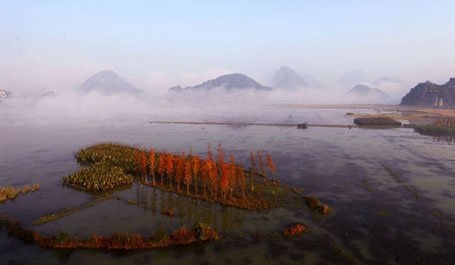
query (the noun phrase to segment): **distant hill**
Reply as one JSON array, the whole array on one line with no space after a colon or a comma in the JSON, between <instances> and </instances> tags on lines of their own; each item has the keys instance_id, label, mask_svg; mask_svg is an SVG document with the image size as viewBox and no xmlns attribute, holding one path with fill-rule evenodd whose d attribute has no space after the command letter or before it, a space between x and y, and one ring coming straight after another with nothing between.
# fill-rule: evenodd
<instances>
[{"instance_id":1,"label":"distant hill","mask_svg":"<svg viewBox=\"0 0 455 265\"><path fill-rule=\"evenodd\" d=\"M170 88L171 91L195 90L210 90L216 88L224 88L229 90L238 89L245 89L266 90L270 90L271 88L262 85L251 78L243 74L237 73L229 74L220 76L215 79L209 80L195 86L185 87L178 86Z\"/></svg>"},{"instance_id":2,"label":"distant hill","mask_svg":"<svg viewBox=\"0 0 455 265\"><path fill-rule=\"evenodd\" d=\"M400 105L414 106L433 107L455 107L455 78L451 78L448 82L442 85L435 84L429 81L419 84L415 87L410 90L402 99Z\"/></svg>"},{"instance_id":3,"label":"distant hill","mask_svg":"<svg viewBox=\"0 0 455 265\"><path fill-rule=\"evenodd\" d=\"M12 92L2 89L0 89L0 99L5 99L10 97L14 94Z\"/></svg>"},{"instance_id":4,"label":"distant hill","mask_svg":"<svg viewBox=\"0 0 455 265\"><path fill-rule=\"evenodd\" d=\"M318 80L312 76L306 73L300 74L293 69L289 67L285 66L281 66L274 75L273 80L273 86L279 88L291 89L302 88L322 88L323 84Z\"/></svg>"},{"instance_id":5,"label":"distant hill","mask_svg":"<svg viewBox=\"0 0 455 265\"><path fill-rule=\"evenodd\" d=\"M356 85L346 93L346 95L360 101L360 102L369 103L385 103L390 101L391 100L389 95L383 91L379 89L368 87L370 86L362 85Z\"/></svg>"},{"instance_id":6,"label":"distant hill","mask_svg":"<svg viewBox=\"0 0 455 265\"><path fill-rule=\"evenodd\" d=\"M92 76L83 83L77 90L84 92L89 92L96 91L104 94L125 93L137 93L141 91L126 81L113 71L109 70L110 71L101 71Z\"/></svg>"},{"instance_id":7,"label":"distant hill","mask_svg":"<svg viewBox=\"0 0 455 265\"><path fill-rule=\"evenodd\" d=\"M364 71L360 70L355 70L348 72L340 76L336 82L337 86L348 88L361 83L368 83L369 79L367 75Z\"/></svg>"},{"instance_id":8,"label":"distant hill","mask_svg":"<svg viewBox=\"0 0 455 265\"><path fill-rule=\"evenodd\" d=\"M273 86L279 88L294 89L296 88L309 87L309 83L300 75L295 71L293 69L286 66L281 66L275 74L273 78Z\"/></svg>"},{"instance_id":9,"label":"distant hill","mask_svg":"<svg viewBox=\"0 0 455 265\"><path fill-rule=\"evenodd\" d=\"M304 79L305 80L309 83L310 88L323 88L326 86L316 78L313 76L307 73L300 73L300 74Z\"/></svg>"}]
</instances>

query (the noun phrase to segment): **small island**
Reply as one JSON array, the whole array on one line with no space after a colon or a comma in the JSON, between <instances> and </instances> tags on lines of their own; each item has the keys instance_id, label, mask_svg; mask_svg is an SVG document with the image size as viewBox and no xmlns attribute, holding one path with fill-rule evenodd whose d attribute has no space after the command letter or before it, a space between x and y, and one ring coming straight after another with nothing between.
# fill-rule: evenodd
<instances>
[{"instance_id":1,"label":"small island","mask_svg":"<svg viewBox=\"0 0 455 265\"><path fill-rule=\"evenodd\" d=\"M402 123L390 118L386 117L360 117L354 119L354 123L359 126L370 127L401 127Z\"/></svg>"},{"instance_id":2,"label":"small island","mask_svg":"<svg viewBox=\"0 0 455 265\"><path fill-rule=\"evenodd\" d=\"M218 145L215 158L210 144L207 149L207 154L205 159L193 154L191 150L187 153L176 154L155 151L152 147L148 150L117 143L101 143L82 149L76 153L76 159L83 167L78 171L63 178L63 185L95 195L95 200L79 207L70 208L38 218L31 224L40 225L57 220L111 198L114 191L129 188L133 182L138 182L143 186L192 198L214 204L251 211L256 211L280 207L306 207L316 214L327 215L333 210L321 202L316 197L303 194L303 189L280 183L274 176L276 172L276 166L270 155L258 151L249 153L250 164L248 168L238 163L232 154L226 162L224 150ZM198 221L189 228L184 225L177 229L167 230L161 227L155 229L153 233L147 236L134 233L114 233L110 235L93 235L87 238L83 238L63 232L52 235L44 234L22 226L19 221L6 215L0 214L0 225L5 226L9 234L26 242L34 243L43 248L62 249L142 250L205 242L219 239L224 236L209 225ZM0 187L0 199L13 199L20 194L38 190L39 184L22 188ZM302 224L297 224L284 230L283 236L289 238L301 235L309 230ZM163 208L161 214L173 218L175 213L173 208Z\"/></svg>"},{"instance_id":3,"label":"small island","mask_svg":"<svg viewBox=\"0 0 455 265\"><path fill-rule=\"evenodd\" d=\"M138 180L144 185L159 189L210 202L250 210L258 210L276 207L292 195L302 193L300 188L292 188L267 175L275 175L276 167L270 155L263 156L262 152L250 153L250 165L248 169L237 163L233 155L229 155L229 160L225 162L225 154L220 144L217 149L217 156L215 160L210 144L208 147L206 159L204 159L191 153L174 154L166 152L157 152L152 147L149 151L121 144L108 143L99 144L80 150L76 155L77 160L80 164L88 166L79 171L63 178L64 184L73 188L89 192L101 192L130 185L134 180Z\"/></svg>"}]
</instances>

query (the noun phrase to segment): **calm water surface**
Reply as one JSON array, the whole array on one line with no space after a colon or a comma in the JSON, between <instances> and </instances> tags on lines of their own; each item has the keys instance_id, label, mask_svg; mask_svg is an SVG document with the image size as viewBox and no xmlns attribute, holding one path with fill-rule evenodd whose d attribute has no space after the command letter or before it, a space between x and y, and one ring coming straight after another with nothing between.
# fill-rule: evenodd
<instances>
[{"instance_id":1,"label":"calm water surface","mask_svg":"<svg viewBox=\"0 0 455 265\"><path fill-rule=\"evenodd\" d=\"M167 249L127 253L89 250L65 251L43 249L8 236L4 228L0 228L0 264L338 264L455 264L455 144L448 139L420 135L409 129L378 130L334 128L312 128L301 130L291 127L231 126L159 124L148 123L152 120L189 120L240 121L286 123L305 122L327 124L352 124L352 118L343 115L347 112L359 112L351 109L312 109L268 108L263 114L239 117L228 115L195 117L123 117L110 120L87 122L46 122L18 120L6 113L0 119L0 186L41 183L41 190L0 205L0 211L16 217L28 228L52 234L64 231L82 236L119 232L136 232L147 235L159 227L170 229L200 221L208 223L224 233L225 237L218 242ZM205 156L207 144L222 144L227 153L231 153L247 165L249 150L261 150L272 155L278 167L277 177L283 182L304 187L307 194L314 194L335 210L327 218L314 214L304 208L280 208L258 212L251 212L209 204L134 184L130 189L115 192L121 200L110 199L59 220L39 226L31 224L34 219L68 207L77 207L94 199L90 195L62 187L60 178L80 168L73 156L80 148L106 141L116 142L179 153L192 147L193 153ZM297 239L285 239L280 235L285 227L301 222L312 230ZM176 216L172 218L161 214L161 208L176 208Z\"/></svg>"}]
</instances>

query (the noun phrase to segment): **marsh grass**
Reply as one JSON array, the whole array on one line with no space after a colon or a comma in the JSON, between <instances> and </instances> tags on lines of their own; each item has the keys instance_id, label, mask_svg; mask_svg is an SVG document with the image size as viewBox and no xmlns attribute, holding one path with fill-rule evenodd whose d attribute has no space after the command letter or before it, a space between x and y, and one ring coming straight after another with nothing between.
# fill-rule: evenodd
<instances>
[{"instance_id":1,"label":"marsh grass","mask_svg":"<svg viewBox=\"0 0 455 265\"><path fill-rule=\"evenodd\" d=\"M32 186L28 185L24 186L20 188L12 187L13 186L0 187L0 203L2 203L8 200L12 200L16 198L20 195L24 195L30 192L34 192L39 190L41 185L37 184L33 184Z\"/></svg>"},{"instance_id":2,"label":"marsh grass","mask_svg":"<svg viewBox=\"0 0 455 265\"><path fill-rule=\"evenodd\" d=\"M96 249L119 250L129 251L136 250L141 250L167 247L181 245L185 245L219 239L223 236L208 225L201 223L196 223L191 229L183 226L173 231L168 232L162 228L158 228L151 236L143 236L139 234L114 233L110 236L105 236L93 235L87 239L82 239L77 236L72 236L65 232L61 232L55 235L44 235L32 230L23 228L19 222L2 214L0 217L0 225L4 226L8 229L8 234L29 243L34 243L41 247L55 249Z\"/></svg>"},{"instance_id":3,"label":"marsh grass","mask_svg":"<svg viewBox=\"0 0 455 265\"><path fill-rule=\"evenodd\" d=\"M399 122L391 118L385 117L362 117L360 118L355 118L354 121L355 124L360 126L379 127L401 127L401 122Z\"/></svg>"}]
</instances>

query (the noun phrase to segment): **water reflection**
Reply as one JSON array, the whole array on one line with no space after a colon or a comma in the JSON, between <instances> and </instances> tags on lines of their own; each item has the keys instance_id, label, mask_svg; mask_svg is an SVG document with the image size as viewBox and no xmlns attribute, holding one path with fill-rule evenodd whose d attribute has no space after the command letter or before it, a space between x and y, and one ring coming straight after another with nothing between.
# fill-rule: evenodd
<instances>
[{"instance_id":1,"label":"water reflection","mask_svg":"<svg viewBox=\"0 0 455 265\"><path fill-rule=\"evenodd\" d=\"M433 142L442 143L447 143L451 144L455 142L455 136L433 136Z\"/></svg>"},{"instance_id":2,"label":"water reflection","mask_svg":"<svg viewBox=\"0 0 455 265\"><path fill-rule=\"evenodd\" d=\"M43 185L40 192L0 206L0 211L4 210L27 224L39 217L69 207L75 207L90 201L90 195L61 187L61 177L77 170L79 166L74 159L74 152L82 147L101 142L119 142L146 148L153 147L175 153L192 147L195 154L205 155L207 144L223 144L227 152L232 153L247 165L249 150L264 150L271 153L278 166L277 178L286 183L305 187L305 193L314 194L334 209L333 214L323 218L303 209L280 208L265 212L251 212L220 206L135 184L128 190L115 193L121 200L109 200L57 221L35 228L51 233L67 230L85 236L94 233L139 232L145 235L162 226L171 229L181 225L191 225L198 221L206 222L227 235L222 241L193 247L114 255L108 252L90 251L76 251L65 261L69 264L135 264L138 259L144 264L192 264L196 263L215 264L268 264L275 263L298 264L348 264L344 257L352 256L361 264L455 264L455 226L455 188L454 137L421 136L409 129L381 130L367 130L331 128L310 128L303 130L291 128L250 126L235 128L224 126L159 125L142 122L117 123L83 127L12 127L0 122L0 131L5 132L0 139L1 185L21 185L37 182ZM21 264L62 264L53 256L53 252L12 239L0 228L0 263ZM316 110L297 110L283 109L262 117L254 122L273 122L280 121L336 124L352 122L352 118L343 115L347 112L359 112L346 109ZM297 240L287 240L278 235L284 228L295 223L302 223L311 227L311 232ZM174 209L175 217L164 215L162 210ZM267 234L267 237L250 237L255 232ZM397 175L393 176L381 165L386 165Z\"/></svg>"},{"instance_id":3,"label":"water reflection","mask_svg":"<svg viewBox=\"0 0 455 265\"><path fill-rule=\"evenodd\" d=\"M242 231L245 218L248 211L235 208L222 206L218 204L214 204L194 199L181 195L163 191L156 188L135 184L135 200L127 200L129 204L140 207L144 213L149 213L153 216L158 216L163 217L163 215L178 219L178 222L182 224L191 225L197 222L202 222L208 224L213 227L222 232L235 232ZM172 209L173 217L166 214Z\"/></svg>"}]
</instances>

